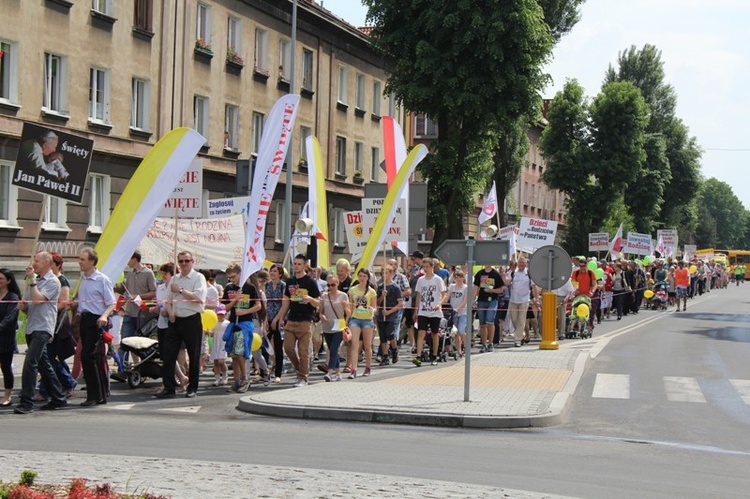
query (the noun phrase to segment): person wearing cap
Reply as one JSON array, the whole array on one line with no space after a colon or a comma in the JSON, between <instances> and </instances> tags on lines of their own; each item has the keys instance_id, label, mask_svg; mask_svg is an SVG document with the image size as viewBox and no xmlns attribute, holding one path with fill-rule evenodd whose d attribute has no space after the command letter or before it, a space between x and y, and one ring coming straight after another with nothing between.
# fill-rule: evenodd
<instances>
[{"instance_id":1,"label":"person wearing cap","mask_svg":"<svg viewBox=\"0 0 750 499\"><path fill-rule=\"evenodd\" d=\"M223 339L224 332L230 323L226 318L226 306L220 303L216 306L215 311L217 315L218 319L217 323L213 330L208 333L213 338L213 342L210 355L210 359L213 364L214 381L211 386L223 386L227 384L228 380L228 372L226 363L227 353L225 350L225 343Z\"/></svg>"},{"instance_id":2,"label":"person wearing cap","mask_svg":"<svg viewBox=\"0 0 750 499\"><path fill-rule=\"evenodd\" d=\"M103 354L102 344L100 340L102 328L106 327L115 308L116 302L112 284L109 278L97 269L98 255L93 249L83 249L79 254L78 262L82 273L77 299L73 306L77 307L77 311L80 315L81 358L86 386L87 398L80 406L87 407L106 403L108 392L107 374Z\"/></svg>"}]
</instances>

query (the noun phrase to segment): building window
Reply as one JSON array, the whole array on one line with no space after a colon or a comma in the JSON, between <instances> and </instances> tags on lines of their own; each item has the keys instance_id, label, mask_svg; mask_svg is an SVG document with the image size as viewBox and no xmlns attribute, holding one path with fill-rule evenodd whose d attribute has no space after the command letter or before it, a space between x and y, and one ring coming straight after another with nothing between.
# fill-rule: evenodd
<instances>
[{"instance_id":1,"label":"building window","mask_svg":"<svg viewBox=\"0 0 750 499\"><path fill-rule=\"evenodd\" d=\"M132 104L131 127L135 129L146 131L150 130L149 122L150 104L150 86L148 81L143 79L133 78L132 83Z\"/></svg>"},{"instance_id":2,"label":"building window","mask_svg":"<svg viewBox=\"0 0 750 499\"><path fill-rule=\"evenodd\" d=\"M343 248L346 244L346 233L344 219L344 210L339 208L334 208L333 211L334 226L333 235L334 236L333 241L334 247Z\"/></svg>"},{"instance_id":3,"label":"building window","mask_svg":"<svg viewBox=\"0 0 750 499\"><path fill-rule=\"evenodd\" d=\"M134 26L140 29L150 32L152 31L152 10L153 12L152 0L135 0L134 5L135 5L134 16Z\"/></svg>"},{"instance_id":4,"label":"building window","mask_svg":"<svg viewBox=\"0 0 750 499\"><path fill-rule=\"evenodd\" d=\"M66 84L67 76L67 59L63 57L45 52L44 90L43 103L44 110L60 113L65 113L67 92Z\"/></svg>"},{"instance_id":5,"label":"building window","mask_svg":"<svg viewBox=\"0 0 750 499\"><path fill-rule=\"evenodd\" d=\"M14 168L13 164L9 162L0 161L0 227L17 227L17 190L16 186L12 185L12 176Z\"/></svg>"},{"instance_id":6,"label":"building window","mask_svg":"<svg viewBox=\"0 0 750 499\"><path fill-rule=\"evenodd\" d=\"M340 136L336 138L336 156L335 160L336 168L336 174L346 176L346 138Z\"/></svg>"},{"instance_id":7,"label":"building window","mask_svg":"<svg viewBox=\"0 0 750 499\"><path fill-rule=\"evenodd\" d=\"M363 159L364 151L364 147L363 143L359 142L355 142L355 165L354 163L355 172L362 172L363 168L364 158Z\"/></svg>"},{"instance_id":8,"label":"building window","mask_svg":"<svg viewBox=\"0 0 750 499\"><path fill-rule=\"evenodd\" d=\"M105 15L112 16L113 12L112 7L112 0L92 0L92 10Z\"/></svg>"},{"instance_id":9,"label":"building window","mask_svg":"<svg viewBox=\"0 0 750 499\"><path fill-rule=\"evenodd\" d=\"M268 74L268 70L266 62L267 33L264 29L257 28L255 32L254 69L262 73Z\"/></svg>"},{"instance_id":10,"label":"building window","mask_svg":"<svg viewBox=\"0 0 750 499\"><path fill-rule=\"evenodd\" d=\"M209 124L209 98L196 95L194 98L194 124L195 130L208 140Z\"/></svg>"},{"instance_id":11,"label":"building window","mask_svg":"<svg viewBox=\"0 0 750 499\"><path fill-rule=\"evenodd\" d=\"M48 231L68 231L69 229L67 225L67 203L65 200L55 197L46 195L47 201L45 215L42 229Z\"/></svg>"},{"instance_id":12,"label":"building window","mask_svg":"<svg viewBox=\"0 0 750 499\"><path fill-rule=\"evenodd\" d=\"M396 118L397 108L395 94L391 92L388 97L388 116L390 116L394 118Z\"/></svg>"},{"instance_id":13,"label":"building window","mask_svg":"<svg viewBox=\"0 0 750 499\"><path fill-rule=\"evenodd\" d=\"M17 91L18 79L17 48L17 44L9 41L0 40L0 101L11 103L18 103L18 89Z\"/></svg>"},{"instance_id":14,"label":"building window","mask_svg":"<svg viewBox=\"0 0 750 499\"><path fill-rule=\"evenodd\" d=\"M259 150L260 145L264 126L264 115L261 113L253 112L252 117L252 153L257 155Z\"/></svg>"},{"instance_id":15,"label":"building window","mask_svg":"<svg viewBox=\"0 0 750 499\"><path fill-rule=\"evenodd\" d=\"M415 138L433 138L437 137L437 124L431 119L424 114L419 114L415 116Z\"/></svg>"},{"instance_id":16,"label":"building window","mask_svg":"<svg viewBox=\"0 0 750 499\"><path fill-rule=\"evenodd\" d=\"M275 221L274 242L277 244L284 244L285 231L284 230L284 222L286 206L285 202L281 200L276 201L275 217Z\"/></svg>"},{"instance_id":17,"label":"building window","mask_svg":"<svg viewBox=\"0 0 750 499\"><path fill-rule=\"evenodd\" d=\"M291 43L289 40L283 39L279 41L279 78L287 82L291 81Z\"/></svg>"},{"instance_id":18,"label":"building window","mask_svg":"<svg viewBox=\"0 0 750 499\"><path fill-rule=\"evenodd\" d=\"M381 109L382 89L381 82L375 81L373 84L373 93L372 114L376 116L380 116Z\"/></svg>"},{"instance_id":19,"label":"building window","mask_svg":"<svg viewBox=\"0 0 750 499\"><path fill-rule=\"evenodd\" d=\"M356 96L355 94L356 102L356 108L363 110L365 109L365 78L364 74L359 74L359 72L356 76Z\"/></svg>"},{"instance_id":20,"label":"building window","mask_svg":"<svg viewBox=\"0 0 750 499\"><path fill-rule=\"evenodd\" d=\"M528 182L524 182L523 202L525 206L529 204L529 186Z\"/></svg>"},{"instance_id":21,"label":"building window","mask_svg":"<svg viewBox=\"0 0 750 499\"><path fill-rule=\"evenodd\" d=\"M530 205L533 209L536 205L536 187L533 183L531 186L531 195L530 199L531 199Z\"/></svg>"},{"instance_id":22,"label":"building window","mask_svg":"<svg viewBox=\"0 0 750 499\"><path fill-rule=\"evenodd\" d=\"M110 119L110 93L109 86L110 74L109 70L97 68L90 68L89 108L89 119L101 123L109 123Z\"/></svg>"},{"instance_id":23,"label":"building window","mask_svg":"<svg viewBox=\"0 0 750 499\"><path fill-rule=\"evenodd\" d=\"M378 180L380 168L380 150L376 147L371 147L371 180L376 183Z\"/></svg>"},{"instance_id":24,"label":"building window","mask_svg":"<svg viewBox=\"0 0 750 499\"><path fill-rule=\"evenodd\" d=\"M343 104L347 104L347 94L348 74L348 70L344 65L339 66L338 81L338 102Z\"/></svg>"},{"instance_id":25,"label":"building window","mask_svg":"<svg viewBox=\"0 0 750 499\"><path fill-rule=\"evenodd\" d=\"M241 29L241 20L237 18L230 16L227 23L227 48L228 56L234 55L241 57L242 50Z\"/></svg>"},{"instance_id":26,"label":"building window","mask_svg":"<svg viewBox=\"0 0 750 499\"><path fill-rule=\"evenodd\" d=\"M303 48L302 57L302 73L303 79L302 84L302 88L306 90L313 91L313 82L314 70L313 66L314 60L314 56L312 51Z\"/></svg>"},{"instance_id":27,"label":"building window","mask_svg":"<svg viewBox=\"0 0 750 499\"><path fill-rule=\"evenodd\" d=\"M93 233L101 233L106 225L109 218L111 197L110 190L110 177L106 175L96 174L90 174L89 185L89 192L90 196L89 205L89 221L88 232Z\"/></svg>"},{"instance_id":28,"label":"building window","mask_svg":"<svg viewBox=\"0 0 750 499\"><path fill-rule=\"evenodd\" d=\"M307 138L311 136L312 134L311 128L304 126L300 126L300 158L307 158L307 151L306 146ZM308 163L309 165L309 160Z\"/></svg>"},{"instance_id":29,"label":"building window","mask_svg":"<svg viewBox=\"0 0 750 499\"><path fill-rule=\"evenodd\" d=\"M239 122L239 107L234 105L227 104L225 107L225 139L224 146L225 148L233 151L237 151L239 142L238 138Z\"/></svg>"},{"instance_id":30,"label":"building window","mask_svg":"<svg viewBox=\"0 0 750 499\"><path fill-rule=\"evenodd\" d=\"M211 41L211 12L210 7L204 4L198 3L197 7L196 24L196 39L202 41L201 45L205 46L210 49Z\"/></svg>"}]
</instances>

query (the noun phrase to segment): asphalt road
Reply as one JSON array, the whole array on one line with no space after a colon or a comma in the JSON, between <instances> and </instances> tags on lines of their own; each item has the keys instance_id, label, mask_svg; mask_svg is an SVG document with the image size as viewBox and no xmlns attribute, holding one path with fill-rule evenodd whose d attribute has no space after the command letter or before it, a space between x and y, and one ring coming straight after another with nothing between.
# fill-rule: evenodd
<instances>
[{"instance_id":1,"label":"asphalt road","mask_svg":"<svg viewBox=\"0 0 750 499\"><path fill-rule=\"evenodd\" d=\"M600 335L591 341L566 340L566 347L591 349L593 355L578 389L566 424L546 429L498 431L391 426L274 419L240 413L234 409L237 396L216 390L214 396L202 391L196 399L157 400L116 390L113 399L132 402L87 410L69 410L23 417L1 412L2 449L203 460L207 466L222 462L326 470L330 472L376 473L375 477L360 485L364 495L376 497L378 489L402 491L409 497L439 495L437 485L434 491L417 488L416 480L439 480L578 497L746 497L750 486L750 437L748 431L750 408L732 381L750 380L750 323L750 315L737 314L747 308L750 286L715 292L688 304L688 312L658 314L648 311L622 321L622 325L645 321L643 326ZM592 397L599 375L620 375L601 378L596 397ZM173 469L169 476L180 476L182 469ZM627 399L622 388L626 378Z\"/></svg>"}]
</instances>

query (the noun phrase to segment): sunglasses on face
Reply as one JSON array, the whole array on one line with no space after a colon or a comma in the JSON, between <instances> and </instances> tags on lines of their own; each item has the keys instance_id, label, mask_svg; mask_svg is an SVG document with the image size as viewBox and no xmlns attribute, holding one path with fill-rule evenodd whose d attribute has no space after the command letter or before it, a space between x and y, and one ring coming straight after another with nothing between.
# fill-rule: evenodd
<instances>
[{"instance_id":1,"label":"sunglasses on face","mask_svg":"<svg viewBox=\"0 0 750 499\"><path fill-rule=\"evenodd\" d=\"M182 260L178 260L178 263L182 264L189 263L193 260L185 259L180 259Z\"/></svg>"}]
</instances>

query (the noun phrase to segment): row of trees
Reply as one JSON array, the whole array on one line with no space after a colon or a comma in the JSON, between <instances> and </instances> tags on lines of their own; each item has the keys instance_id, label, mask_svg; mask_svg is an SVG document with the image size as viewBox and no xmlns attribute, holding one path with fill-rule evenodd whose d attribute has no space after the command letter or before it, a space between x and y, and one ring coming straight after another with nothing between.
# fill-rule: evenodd
<instances>
[{"instance_id":1,"label":"row of trees","mask_svg":"<svg viewBox=\"0 0 750 499\"><path fill-rule=\"evenodd\" d=\"M407 109L427 114L438 123L438 138L419 170L430 184L428 220L435 229L434 246L449 238L463 238L462 215L474 209L474 197L496 181L500 207L519 177L529 148L527 130L541 119L541 93L550 80L541 68L551 57L554 46L579 21L580 0L362 0L368 7L368 20L373 26L373 44L383 57L390 77L386 87ZM735 248L750 230L750 215L742 207L725 184L700 179L700 149L676 111L677 98L673 87L666 82L660 50L649 44L640 49L632 47L619 54L616 67L607 68L600 93L589 99L576 80L570 80L552 101L540 146L547 163L542 179L550 187L567 193L568 224L564 244L574 255L587 251L588 232L614 231L623 220L627 230L653 234L657 228L679 227L681 240ZM721 226L730 220L743 223L741 229L725 231Z\"/></svg>"}]
</instances>

